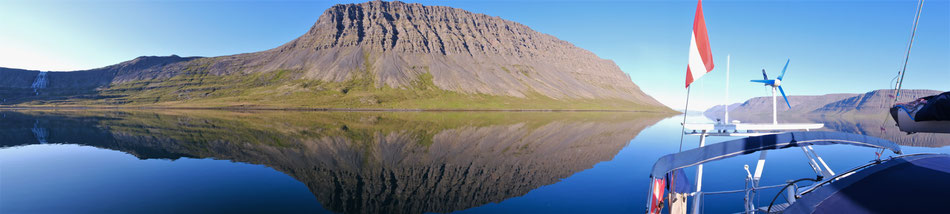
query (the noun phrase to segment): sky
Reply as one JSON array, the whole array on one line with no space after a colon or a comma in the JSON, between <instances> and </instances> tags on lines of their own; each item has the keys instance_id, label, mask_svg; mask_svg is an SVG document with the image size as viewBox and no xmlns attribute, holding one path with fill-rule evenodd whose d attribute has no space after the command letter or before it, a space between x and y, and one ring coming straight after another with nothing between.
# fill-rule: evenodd
<instances>
[{"instance_id":1,"label":"sky","mask_svg":"<svg viewBox=\"0 0 950 214\"><path fill-rule=\"evenodd\" d=\"M706 0L703 6L715 66L714 70L692 84L689 108L699 110L718 104L741 102L752 97L772 95L767 87L747 81L761 78L761 69L766 69L771 77L777 76L786 60L791 60L783 85L788 95L818 95L832 93L860 93L891 87L891 80L901 68L911 32L917 2L910 0L858 1L758 1ZM218 0L196 1L75 0L71 1L16 1L0 0L0 67L55 71L83 70L111 65L140 56L217 56L259 51L279 46L305 33L325 10L335 4L358 1L230 1ZM429 5L450 6L518 22L591 51L602 58L612 60L646 93L674 109L684 109L687 91L684 86L689 43L697 1L539 1L535 0L493 1L458 0L454 1L411 1ZM907 67L904 88L950 91L950 0L926 0ZM725 100L726 56L730 56L730 98Z\"/></svg>"}]
</instances>

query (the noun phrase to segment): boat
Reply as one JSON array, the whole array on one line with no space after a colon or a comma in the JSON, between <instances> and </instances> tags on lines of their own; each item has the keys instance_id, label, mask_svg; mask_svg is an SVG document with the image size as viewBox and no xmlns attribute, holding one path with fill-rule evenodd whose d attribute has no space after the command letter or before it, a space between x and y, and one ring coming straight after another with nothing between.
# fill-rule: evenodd
<instances>
[{"instance_id":1,"label":"boat","mask_svg":"<svg viewBox=\"0 0 950 214\"><path fill-rule=\"evenodd\" d=\"M890 115L895 121L900 130L909 134L916 133L950 133L950 92L945 92L940 94L921 98L907 103L899 103L890 108Z\"/></svg>"},{"instance_id":2,"label":"boat","mask_svg":"<svg viewBox=\"0 0 950 214\"><path fill-rule=\"evenodd\" d=\"M763 79L750 80L772 88L772 123L751 124L729 121L727 109L724 122L710 123L686 123L685 113L681 135L699 135L699 146L682 152L682 137L680 144L681 151L658 158L650 173L650 185L645 213L703 213L703 198L707 195L730 194L743 194L743 213L921 213L948 212L950 204L950 154L915 154L905 155L897 143L875 137L857 134L829 131L814 131L824 127L822 123L779 123L777 113L777 94L781 93L787 106L792 108L782 87L786 70L789 64L789 59L778 78L770 79L763 68ZM749 155L759 153L759 157L753 170L745 164L745 185L743 189L716 191L703 191L703 164L743 155ZM785 183L767 185L760 184L769 150L798 148L803 151L807 163L815 173L814 177L791 178ZM876 158L866 163L838 173L834 172L816 151L814 145L849 145L877 149ZM689 85L695 79L712 70L712 60L705 32L705 27L700 0L694 22L694 33L687 70L687 110L689 97ZM922 116L931 106L947 114L946 106L950 106L950 94L945 94L920 101L910 109L906 104L892 111L893 117L910 117L913 124L905 119L899 121L899 126L908 126L914 124L929 124L933 121L921 121ZM780 189L768 204L755 204L759 190ZM743 138L707 145L705 140L711 136L730 136ZM726 84L726 99L728 102L729 59L727 55ZM690 179L683 169L695 167L696 175ZM881 159L887 151L891 151L894 155ZM939 125L925 126L931 130ZM918 19L922 3L918 5Z\"/></svg>"},{"instance_id":3,"label":"boat","mask_svg":"<svg viewBox=\"0 0 950 214\"><path fill-rule=\"evenodd\" d=\"M663 208L667 208L669 213L703 213L702 202L704 196L724 194L744 194L743 213L929 213L946 211L950 206L950 194L950 154L903 154L900 146L890 141L865 135L828 131L795 131L754 136L713 144L664 156L658 159L650 173L651 183L646 213L663 213ZM706 163L754 153L760 153L760 159L754 171L749 171L749 165L744 166L747 175L745 179L746 187L742 189L706 192L702 190L701 173L695 179L695 185L691 184L681 170L691 167L700 167ZM802 177L783 183L767 185L759 183L764 169L765 153L770 150L792 149L800 147L815 173L814 177ZM821 145L847 145L880 149L877 158L845 171L837 173L832 170L812 147ZM777 188L781 190L777 195L762 197L771 200L769 204L756 204L754 199L759 190ZM891 151L896 156L880 159L885 150ZM686 197L692 197L692 206L687 206ZM809 185L798 185L808 181Z\"/></svg>"}]
</instances>

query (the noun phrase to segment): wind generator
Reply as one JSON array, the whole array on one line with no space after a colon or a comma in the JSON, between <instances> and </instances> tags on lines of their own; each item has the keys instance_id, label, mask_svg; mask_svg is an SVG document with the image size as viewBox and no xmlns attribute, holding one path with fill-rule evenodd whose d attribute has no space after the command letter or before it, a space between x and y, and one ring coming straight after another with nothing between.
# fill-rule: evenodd
<instances>
[{"instance_id":1,"label":"wind generator","mask_svg":"<svg viewBox=\"0 0 950 214\"><path fill-rule=\"evenodd\" d=\"M762 69L763 80L751 80L751 82L755 82L762 83L766 86L771 86L772 90L773 118L773 124L777 124L777 103L776 88L780 92L786 102L787 106L791 108L786 95L782 87L781 88L783 78L784 76L790 61L790 59L788 59L785 65L782 70L781 74L775 79L768 79L768 77L765 69Z\"/></svg>"},{"instance_id":2,"label":"wind generator","mask_svg":"<svg viewBox=\"0 0 950 214\"><path fill-rule=\"evenodd\" d=\"M777 106L776 89L780 90L790 108L788 100L781 86L789 61L787 61L781 75L776 79L769 80L763 68L763 80L752 80L772 87L773 101L773 123L769 124L742 123L728 120L728 80L730 55L727 56L726 93L726 123L687 123L685 113L683 118L680 148L682 152L683 136L688 135L699 135L698 149L704 149L707 136L761 136L798 130L808 131L825 127L820 123L794 123L778 124L777 119ZM663 196L667 180L666 175L660 176L651 176L651 186L646 209L647 213L662 213L663 198L680 198L684 200L669 200L669 213L685 213L687 209L687 198L692 196L692 209L695 214L701 211L702 197L703 166L700 161L696 167L695 185L685 191L674 192L676 188L670 188L670 194ZM712 70L714 64L706 30L705 22L702 13L702 4L701 0L698 4L693 27L693 35L690 44L689 61L686 68L687 108L688 103L690 83ZM763 189L758 184L764 169L767 151L762 150L754 172L748 171L747 184L752 183L751 188L746 188L747 213L754 212L754 205L750 199L754 196L755 189ZM810 144L802 148L810 160L809 164L817 173L830 177L835 175L814 151ZM673 173L670 177L670 185L674 180L677 173ZM797 136L801 132L794 132L789 135ZM725 147L717 147L712 150L721 150ZM822 164L827 170L819 167L818 163ZM663 164L673 164L673 160Z\"/></svg>"}]
</instances>

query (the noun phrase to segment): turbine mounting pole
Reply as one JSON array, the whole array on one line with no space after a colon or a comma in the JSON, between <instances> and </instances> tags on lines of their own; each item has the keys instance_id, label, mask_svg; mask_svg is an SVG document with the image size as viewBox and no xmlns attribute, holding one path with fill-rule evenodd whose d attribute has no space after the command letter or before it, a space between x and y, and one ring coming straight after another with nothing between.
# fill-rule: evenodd
<instances>
[{"instance_id":1,"label":"turbine mounting pole","mask_svg":"<svg viewBox=\"0 0 950 214\"><path fill-rule=\"evenodd\" d=\"M729 124L731 123L729 119L729 110L728 108L730 104L729 99L729 81L730 73L729 75L730 69L730 56L731 55L727 54L727 62L726 81L726 85L725 100L724 104L725 114L724 118L725 120L725 124Z\"/></svg>"},{"instance_id":2,"label":"turbine mounting pole","mask_svg":"<svg viewBox=\"0 0 950 214\"><path fill-rule=\"evenodd\" d=\"M774 86L772 86L772 90L773 106L773 115L772 113L773 119L773 124L777 124L777 104L776 87Z\"/></svg>"}]
</instances>

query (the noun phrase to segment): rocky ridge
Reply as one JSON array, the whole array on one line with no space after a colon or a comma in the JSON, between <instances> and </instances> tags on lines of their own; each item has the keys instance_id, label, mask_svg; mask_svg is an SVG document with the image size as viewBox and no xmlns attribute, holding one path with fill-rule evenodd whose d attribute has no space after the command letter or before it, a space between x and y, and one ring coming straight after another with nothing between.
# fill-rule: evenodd
<instances>
[{"instance_id":1,"label":"rocky ridge","mask_svg":"<svg viewBox=\"0 0 950 214\"><path fill-rule=\"evenodd\" d=\"M781 120L783 120L782 115L821 115L828 116L832 115L839 116L845 115L850 116L875 115L884 114L890 107L894 90L880 89L861 94L832 94L812 96L788 96L792 108L791 111L780 97L777 109ZM730 119L738 119L748 121L756 121L760 118L771 120L772 97L755 97L744 102L730 105ZM912 89L903 89L901 95L900 102L906 102L918 98L942 93L936 90ZM706 110L704 114L707 118L715 119L722 118L724 113L722 104Z\"/></svg>"},{"instance_id":2,"label":"rocky ridge","mask_svg":"<svg viewBox=\"0 0 950 214\"><path fill-rule=\"evenodd\" d=\"M562 100L587 99L622 100L663 109L667 108L643 92L612 61L599 58L595 54L553 36L538 32L522 24L496 17L443 6L426 6L416 3L374 1L365 3L335 5L325 11L307 33L281 46L266 51L208 58L156 57L142 57L115 65L92 70L69 72L50 72L50 88L88 88L87 94L100 94L103 89L139 84L153 85L165 79L179 77L197 81L161 86L165 88L182 88L186 86L206 84L199 80L207 75L220 76L242 76L258 74L269 74L284 77L281 81L300 80L327 82L342 82L366 79L374 87L413 89L415 83L428 80L439 89L474 95L480 94L517 97L521 98L539 96ZM0 96L4 96L3 89L26 88L38 72L0 68L0 76L13 77L0 82ZM172 101L187 102L200 96L215 96L216 88L196 95L178 96ZM123 88L121 94L107 96L133 96L157 87L135 87L131 91ZM189 93L194 91L178 89L171 93Z\"/></svg>"}]
</instances>

